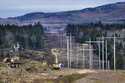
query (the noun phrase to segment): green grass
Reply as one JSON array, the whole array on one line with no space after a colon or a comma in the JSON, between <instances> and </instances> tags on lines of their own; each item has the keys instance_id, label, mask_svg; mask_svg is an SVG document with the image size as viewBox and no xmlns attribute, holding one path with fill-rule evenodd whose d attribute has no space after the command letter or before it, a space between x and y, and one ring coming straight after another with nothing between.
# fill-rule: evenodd
<instances>
[{"instance_id":1,"label":"green grass","mask_svg":"<svg viewBox=\"0 0 125 83\"><path fill-rule=\"evenodd\" d=\"M97 80L93 83L102 83L102 81L101 80Z\"/></svg>"},{"instance_id":2,"label":"green grass","mask_svg":"<svg viewBox=\"0 0 125 83\"><path fill-rule=\"evenodd\" d=\"M0 80L0 83L4 83L4 82Z\"/></svg>"}]
</instances>

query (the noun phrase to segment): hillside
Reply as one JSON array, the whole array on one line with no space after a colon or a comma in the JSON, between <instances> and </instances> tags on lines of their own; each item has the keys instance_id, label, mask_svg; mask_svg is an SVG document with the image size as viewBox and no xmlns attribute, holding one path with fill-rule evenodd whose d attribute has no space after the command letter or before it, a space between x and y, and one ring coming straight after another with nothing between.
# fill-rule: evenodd
<instances>
[{"instance_id":1,"label":"hillside","mask_svg":"<svg viewBox=\"0 0 125 83\"><path fill-rule=\"evenodd\" d=\"M37 22L39 21L43 24L52 24L59 23L60 24L65 23L63 24L72 23L82 23L95 22L100 21L108 23L120 22L124 22L125 20L125 2L117 2L119 3L109 4L93 8L88 8L80 10L71 11L61 12L50 13L38 12L29 13L21 16L15 17L11 17L4 19L0 19L0 23L3 24L34 24L32 23Z\"/></svg>"}]
</instances>

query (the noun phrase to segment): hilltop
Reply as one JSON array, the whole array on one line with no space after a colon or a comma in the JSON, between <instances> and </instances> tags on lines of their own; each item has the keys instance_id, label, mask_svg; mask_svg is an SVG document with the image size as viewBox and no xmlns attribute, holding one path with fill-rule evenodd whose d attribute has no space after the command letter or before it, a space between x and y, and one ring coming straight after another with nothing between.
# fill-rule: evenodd
<instances>
[{"instance_id":1,"label":"hilltop","mask_svg":"<svg viewBox=\"0 0 125 83\"><path fill-rule=\"evenodd\" d=\"M87 23L101 21L105 23L120 23L125 21L125 2L119 2L117 3L109 4L105 5L92 8L87 8L80 10L69 11L61 12L48 13L40 12L36 12L30 13L20 16L15 17L11 17L4 19L1 18L0 21L1 24L33 24L34 22L38 22L38 21L42 23L43 24L61 24L76 23L76 24L83 23Z\"/></svg>"}]
</instances>

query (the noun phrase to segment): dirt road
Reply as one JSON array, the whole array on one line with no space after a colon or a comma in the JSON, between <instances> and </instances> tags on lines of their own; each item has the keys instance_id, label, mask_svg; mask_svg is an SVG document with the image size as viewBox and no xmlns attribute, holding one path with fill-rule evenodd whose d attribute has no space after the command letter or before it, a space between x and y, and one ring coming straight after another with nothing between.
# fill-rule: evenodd
<instances>
[{"instance_id":1,"label":"dirt road","mask_svg":"<svg viewBox=\"0 0 125 83\"><path fill-rule=\"evenodd\" d=\"M74 82L75 83L125 83L125 72L120 72L106 71L97 71L96 73L88 74L89 75L85 77Z\"/></svg>"}]
</instances>

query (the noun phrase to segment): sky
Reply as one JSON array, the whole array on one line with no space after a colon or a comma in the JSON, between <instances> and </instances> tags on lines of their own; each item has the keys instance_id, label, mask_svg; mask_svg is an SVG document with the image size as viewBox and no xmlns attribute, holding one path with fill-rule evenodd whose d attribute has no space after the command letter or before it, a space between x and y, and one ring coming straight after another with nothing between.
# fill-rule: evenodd
<instances>
[{"instance_id":1,"label":"sky","mask_svg":"<svg viewBox=\"0 0 125 83\"><path fill-rule=\"evenodd\" d=\"M90 7L94 7L102 5L107 4L118 2L125 2L125 0L0 0L0 17L3 18L18 16L28 13L33 12L54 12L65 11L74 10L78 10Z\"/></svg>"}]
</instances>

